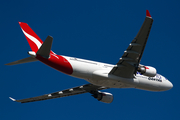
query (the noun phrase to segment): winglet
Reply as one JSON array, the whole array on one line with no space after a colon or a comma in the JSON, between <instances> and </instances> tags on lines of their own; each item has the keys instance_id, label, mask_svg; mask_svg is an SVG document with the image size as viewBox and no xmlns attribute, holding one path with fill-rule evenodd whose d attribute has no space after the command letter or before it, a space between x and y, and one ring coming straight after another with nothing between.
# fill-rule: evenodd
<instances>
[{"instance_id":1,"label":"winglet","mask_svg":"<svg viewBox=\"0 0 180 120\"><path fill-rule=\"evenodd\" d=\"M149 12L149 10L146 10L146 17L148 17L152 18Z\"/></svg>"},{"instance_id":2,"label":"winglet","mask_svg":"<svg viewBox=\"0 0 180 120\"><path fill-rule=\"evenodd\" d=\"M17 100L11 97L9 97L12 101L16 101Z\"/></svg>"}]
</instances>

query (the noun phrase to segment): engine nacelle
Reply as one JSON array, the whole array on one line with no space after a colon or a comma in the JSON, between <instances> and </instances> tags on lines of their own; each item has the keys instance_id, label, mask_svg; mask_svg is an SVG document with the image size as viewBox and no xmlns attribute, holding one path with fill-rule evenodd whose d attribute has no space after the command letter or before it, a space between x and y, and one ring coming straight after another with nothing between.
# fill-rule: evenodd
<instances>
[{"instance_id":1,"label":"engine nacelle","mask_svg":"<svg viewBox=\"0 0 180 120\"><path fill-rule=\"evenodd\" d=\"M157 71L156 70L154 67L148 66L139 66L138 68L138 72L139 72L143 75L150 77L152 77L156 76Z\"/></svg>"},{"instance_id":2,"label":"engine nacelle","mask_svg":"<svg viewBox=\"0 0 180 120\"><path fill-rule=\"evenodd\" d=\"M107 92L102 92L98 91L92 95L94 98L95 98L99 101L106 103L111 103L113 100L113 95L112 94Z\"/></svg>"}]
</instances>

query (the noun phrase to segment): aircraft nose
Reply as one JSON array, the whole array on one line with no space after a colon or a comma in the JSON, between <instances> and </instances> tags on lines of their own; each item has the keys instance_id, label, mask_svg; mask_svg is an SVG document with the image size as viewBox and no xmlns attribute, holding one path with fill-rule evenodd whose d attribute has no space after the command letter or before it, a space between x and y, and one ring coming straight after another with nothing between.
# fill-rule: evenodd
<instances>
[{"instance_id":1,"label":"aircraft nose","mask_svg":"<svg viewBox=\"0 0 180 120\"><path fill-rule=\"evenodd\" d=\"M173 88L173 84L170 82L168 83L170 83L169 87L170 89Z\"/></svg>"},{"instance_id":2,"label":"aircraft nose","mask_svg":"<svg viewBox=\"0 0 180 120\"><path fill-rule=\"evenodd\" d=\"M166 88L165 86L166 90L171 90L169 89L173 88L173 85L169 80L166 84Z\"/></svg>"}]
</instances>

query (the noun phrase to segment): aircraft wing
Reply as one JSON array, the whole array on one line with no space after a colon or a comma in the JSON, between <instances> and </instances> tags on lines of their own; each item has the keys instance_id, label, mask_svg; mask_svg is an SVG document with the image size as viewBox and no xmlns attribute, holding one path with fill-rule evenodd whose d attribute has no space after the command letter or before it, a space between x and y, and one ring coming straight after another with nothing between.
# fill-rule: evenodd
<instances>
[{"instance_id":1,"label":"aircraft wing","mask_svg":"<svg viewBox=\"0 0 180 120\"><path fill-rule=\"evenodd\" d=\"M106 87L96 86L92 84L88 84L84 85L68 89L52 93L48 94L47 94L40 96L29 98L17 100L10 97L11 100L22 103L32 102L36 101L40 101L44 100L57 98L69 96L80 94L81 94L94 91L100 90L107 89Z\"/></svg>"},{"instance_id":2,"label":"aircraft wing","mask_svg":"<svg viewBox=\"0 0 180 120\"><path fill-rule=\"evenodd\" d=\"M112 74L120 77L129 78L133 78L137 71L137 67L138 67L144 51L146 44L151 28L153 21L153 20L148 10L146 12L146 17L143 24L140 29L138 33L134 39L132 41L128 47L124 52L124 53L117 64L116 65L110 72L109 74Z\"/></svg>"}]
</instances>

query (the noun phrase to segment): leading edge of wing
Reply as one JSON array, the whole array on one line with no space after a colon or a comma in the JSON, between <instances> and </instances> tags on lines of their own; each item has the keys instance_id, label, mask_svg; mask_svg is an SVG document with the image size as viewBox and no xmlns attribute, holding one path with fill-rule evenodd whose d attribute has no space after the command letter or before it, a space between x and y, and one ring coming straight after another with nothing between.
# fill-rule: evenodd
<instances>
[{"instance_id":1,"label":"leading edge of wing","mask_svg":"<svg viewBox=\"0 0 180 120\"><path fill-rule=\"evenodd\" d=\"M57 98L69 96L80 94L86 93L89 92L98 90L107 89L107 88L99 86L96 86L92 84L88 84L84 85L68 89L52 93L43 95L41 96L34 97L23 99L17 100L11 97L8 97L13 101L23 103L32 102L45 100Z\"/></svg>"}]
</instances>

